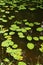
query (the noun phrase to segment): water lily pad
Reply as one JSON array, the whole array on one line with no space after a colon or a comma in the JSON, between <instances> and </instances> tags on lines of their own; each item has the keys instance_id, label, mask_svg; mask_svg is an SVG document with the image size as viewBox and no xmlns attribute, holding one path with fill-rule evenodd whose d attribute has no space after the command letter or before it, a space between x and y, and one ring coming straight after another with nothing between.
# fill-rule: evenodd
<instances>
[{"instance_id":1,"label":"water lily pad","mask_svg":"<svg viewBox=\"0 0 43 65\"><path fill-rule=\"evenodd\" d=\"M32 43L28 43L27 46L30 50L34 49L34 44Z\"/></svg>"},{"instance_id":2,"label":"water lily pad","mask_svg":"<svg viewBox=\"0 0 43 65\"><path fill-rule=\"evenodd\" d=\"M23 5L19 5L21 6L18 6L19 10L23 10L27 8Z\"/></svg>"},{"instance_id":3,"label":"water lily pad","mask_svg":"<svg viewBox=\"0 0 43 65\"><path fill-rule=\"evenodd\" d=\"M33 23L29 23L29 26L32 27L35 25Z\"/></svg>"},{"instance_id":4,"label":"water lily pad","mask_svg":"<svg viewBox=\"0 0 43 65\"><path fill-rule=\"evenodd\" d=\"M17 13L20 11L16 10L14 11Z\"/></svg>"},{"instance_id":5,"label":"water lily pad","mask_svg":"<svg viewBox=\"0 0 43 65\"><path fill-rule=\"evenodd\" d=\"M43 36L39 36L39 39L43 41Z\"/></svg>"},{"instance_id":6,"label":"water lily pad","mask_svg":"<svg viewBox=\"0 0 43 65\"><path fill-rule=\"evenodd\" d=\"M1 16L4 17L6 17L6 15Z\"/></svg>"},{"instance_id":7,"label":"water lily pad","mask_svg":"<svg viewBox=\"0 0 43 65\"><path fill-rule=\"evenodd\" d=\"M7 36L8 34L9 33L4 33L4 36Z\"/></svg>"},{"instance_id":8,"label":"water lily pad","mask_svg":"<svg viewBox=\"0 0 43 65\"><path fill-rule=\"evenodd\" d=\"M25 38L25 37L22 32L18 32L19 37L21 38Z\"/></svg>"},{"instance_id":9,"label":"water lily pad","mask_svg":"<svg viewBox=\"0 0 43 65\"><path fill-rule=\"evenodd\" d=\"M29 25L29 22L25 22L25 25Z\"/></svg>"},{"instance_id":10,"label":"water lily pad","mask_svg":"<svg viewBox=\"0 0 43 65\"><path fill-rule=\"evenodd\" d=\"M36 10L36 8L27 8L32 11Z\"/></svg>"},{"instance_id":11,"label":"water lily pad","mask_svg":"<svg viewBox=\"0 0 43 65\"><path fill-rule=\"evenodd\" d=\"M6 35L4 38L11 40L12 39L11 35Z\"/></svg>"},{"instance_id":12,"label":"water lily pad","mask_svg":"<svg viewBox=\"0 0 43 65\"><path fill-rule=\"evenodd\" d=\"M8 53L15 59L18 60L22 60L23 57L21 56L22 52L22 49L13 49L9 47L8 47L6 51Z\"/></svg>"},{"instance_id":13,"label":"water lily pad","mask_svg":"<svg viewBox=\"0 0 43 65\"><path fill-rule=\"evenodd\" d=\"M34 22L35 25L40 25L40 23L38 22Z\"/></svg>"},{"instance_id":14,"label":"water lily pad","mask_svg":"<svg viewBox=\"0 0 43 65\"><path fill-rule=\"evenodd\" d=\"M40 32L43 31L43 28L42 27L39 27L35 29Z\"/></svg>"},{"instance_id":15,"label":"water lily pad","mask_svg":"<svg viewBox=\"0 0 43 65\"><path fill-rule=\"evenodd\" d=\"M24 62L22 61L17 63L19 64L17 65L28 65Z\"/></svg>"},{"instance_id":16,"label":"water lily pad","mask_svg":"<svg viewBox=\"0 0 43 65\"><path fill-rule=\"evenodd\" d=\"M9 11L5 11L6 15L7 14L11 13Z\"/></svg>"},{"instance_id":17,"label":"water lily pad","mask_svg":"<svg viewBox=\"0 0 43 65\"><path fill-rule=\"evenodd\" d=\"M28 35L27 38L27 40L32 41L32 37Z\"/></svg>"},{"instance_id":18,"label":"water lily pad","mask_svg":"<svg viewBox=\"0 0 43 65\"><path fill-rule=\"evenodd\" d=\"M27 32L28 31L24 28L21 28L22 33L23 32Z\"/></svg>"},{"instance_id":19,"label":"water lily pad","mask_svg":"<svg viewBox=\"0 0 43 65\"><path fill-rule=\"evenodd\" d=\"M7 22L7 20L2 19L2 22Z\"/></svg>"},{"instance_id":20,"label":"water lily pad","mask_svg":"<svg viewBox=\"0 0 43 65\"><path fill-rule=\"evenodd\" d=\"M9 35L14 35L16 33L14 32L9 32Z\"/></svg>"},{"instance_id":21,"label":"water lily pad","mask_svg":"<svg viewBox=\"0 0 43 65\"><path fill-rule=\"evenodd\" d=\"M27 30L31 30L31 28L29 27L24 28Z\"/></svg>"},{"instance_id":22,"label":"water lily pad","mask_svg":"<svg viewBox=\"0 0 43 65\"><path fill-rule=\"evenodd\" d=\"M39 41L39 38L38 37L34 37L32 38L36 41Z\"/></svg>"},{"instance_id":23,"label":"water lily pad","mask_svg":"<svg viewBox=\"0 0 43 65\"><path fill-rule=\"evenodd\" d=\"M3 27L5 26L1 25L0 26L0 35L1 33L5 33L5 32L9 30L4 28Z\"/></svg>"},{"instance_id":24,"label":"water lily pad","mask_svg":"<svg viewBox=\"0 0 43 65\"><path fill-rule=\"evenodd\" d=\"M7 17L11 20L16 17L14 16L9 16L11 17Z\"/></svg>"},{"instance_id":25,"label":"water lily pad","mask_svg":"<svg viewBox=\"0 0 43 65\"><path fill-rule=\"evenodd\" d=\"M24 19L23 22L27 22L27 19Z\"/></svg>"},{"instance_id":26,"label":"water lily pad","mask_svg":"<svg viewBox=\"0 0 43 65\"><path fill-rule=\"evenodd\" d=\"M18 28L20 27L15 24L13 24L12 26L11 24L10 30L16 31L16 29L20 29Z\"/></svg>"},{"instance_id":27,"label":"water lily pad","mask_svg":"<svg viewBox=\"0 0 43 65\"><path fill-rule=\"evenodd\" d=\"M8 58L6 58L2 60L5 62L10 62Z\"/></svg>"},{"instance_id":28,"label":"water lily pad","mask_svg":"<svg viewBox=\"0 0 43 65\"><path fill-rule=\"evenodd\" d=\"M15 43L14 42L8 39L4 41L3 41L1 45L1 46L6 47L11 46Z\"/></svg>"},{"instance_id":29,"label":"water lily pad","mask_svg":"<svg viewBox=\"0 0 43 65\"><path fill-rule=\"evenodd\" d=\"M17 24L22 24L22 22L18 21L13 22Z\"/></svg>"},{"instance_id":30,"label":"water lily pad","mask_svg":"<svg viewBox=\"0 0 43 65\"><path fill-rule=\"evenodd\" d=\"M13 48L17 48L18 46L19 45L15 44L11 47Z\"/></svg>"},{"instance_id":31,"label":"water lily pad","mask_svg":"<svg viewBox=\"0 0 43 65\"><path fill-rule=\"evenodd\" d=\"M5 10L1 10L1 12L5 12Z\"/></svg>"}]
</instances>

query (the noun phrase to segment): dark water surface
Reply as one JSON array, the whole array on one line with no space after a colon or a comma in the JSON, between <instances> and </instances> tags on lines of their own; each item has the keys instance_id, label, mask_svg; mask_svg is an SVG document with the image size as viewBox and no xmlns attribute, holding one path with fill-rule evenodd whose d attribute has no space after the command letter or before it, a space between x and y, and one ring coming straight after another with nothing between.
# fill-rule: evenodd
<instances>
[{"instance_id":1,"label":"dark water surface","mask_svg":"<svg viewBox=\"0 0 43 65\"><path fill-rule=\"evenodd\" d=\"M35 10L36 11L31 11L27 9L26 10L22 10L18 12L14 12L16 11L14 10L18 8L14 8L12 11L9 5L9 10L10 14L6 14L5 12L3 13L0 12L0 18L3 14L6 15L5 20L6 18L8 22L6 23L4 23L0 22L0 26L2 23L5 27L6 28L10 29L9 28L11 24L13 24L14 21L17 20L21 21L25 19L26 19L30 22L40 22L41 24L42 25L38 25L40 26L43 25L43 10L39 9ZM26 39L27 38L23 39L20 39L17 34L17 33L16 31L15 35L12 36L13 41L17 44L18 44L19 48L23 49L23 58L24 56L23 61L24 61L28 64L26 65L29 65L30 62L31 64L32 65L33 62L33 65L35 65L35 64L37 61L39 57L40 64L41 62L42 64L43 65L43 55L39 50L40 45L43 41L38 40L40 41L36 41L32 40L31 43L32 41L35 45L35 48L34 49L30 51L26 46L28 42ZM1 46L1 43L0 46L0 61L4 60L2 59L6 57L7 57L12 61L13 59L15 64L16 65L18 61L15 60L8 54L5 53L5 47L4 50ZM31 28L33 29L25 33L25 35L26 37L29 33L32 37L34 36L38 36L42 35L43 37L43 32L38 33L40 32L36 32L36 30L35 29L39 26L36 26L35 24L35 26ZM0 34L0 43L4 40L5 40L2 34ZM10 16L13 15L16 17L11 20L8 19L9 15ZM0 7L1 8L5 10L6 10L8 9L4 7ZM26 25L22 24L19 26L23 27Z\"/></svg>"}]
</instances>

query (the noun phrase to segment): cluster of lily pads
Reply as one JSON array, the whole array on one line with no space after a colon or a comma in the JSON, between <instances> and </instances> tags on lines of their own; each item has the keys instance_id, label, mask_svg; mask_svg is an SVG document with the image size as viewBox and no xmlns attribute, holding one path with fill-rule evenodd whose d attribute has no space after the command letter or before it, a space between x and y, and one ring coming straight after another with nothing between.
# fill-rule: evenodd
<instances>
[{"instance_id":1,"label":"cluster of lily pads","mask_svg":"<svg viewBox=\"0 0 43 65\"><path fill-rule=\"evenodd\" d=\"M43 4L42 3L43 3L43 1L42 0L37 0L37 1L36 0L33 1L33 0L31 1L30 0L12 0L11 2L10 0L1 0L0 3L1 6L5 6L6 4L9 4L14 7L13 8L16 7L18 8L18 10L25 10L26 8L25 6L30 6L28 9L30 10L33 11L33 10L36 10L37 8L40 8L43 9ZM34 3L35 4L36 3L36 6L35 7L31 7L31 2L32 4ZM17 3L21 3L22 2L23 4L20 5L18 6ZM26 2L29 2L28 4ZM41 4L39 5L39 4ZM30 4L29 3L30 3ZM7 13L7 12L6 13Z\"/></svg>"},{"instance_id":2,"label":"cluster of lily pads","mask_svg":"<svg viewBox=\"0 0 43 65\"><path fill-rule=\"evenodd\" d=\"M6 53L9 53L13 58L18 60L22 60L24 58L20 55L22 55L22 49L19 49L17 44L14 44L14 42L12 40L8 39L4 41L3 41L1 45L2 47L6 47ZM12 47L12 48L11 49L11 47Z\"/></svg>"},{"instance_id":3,"label":"cluster of lily pads","mask_svg":"<svg viewBox=\"0 0 43 65\"><path fill-rule=\"evenodd\" d=\"M22 54L23 50L20 48L19 48L18 44L17 44L14 42L13 41L12 36L16 34L17 31L17 33L19 38L21 39L25 39L25 37L28 42L27 45L26 45L29 50L33 50L35 48L35 44L31 42L33 41L32 40L37 42L38 41L40 40L43 41L43 36L39 35L41 36L36 36L32 37L32 36L28 34L26 37L25 34L26 33L29 31L31 31L34 26L39 26L35 29L37 33L38 32L42 32L43 30L43 26L41 27L40 25L42 24L39 22L33 22L31 23L26 20L28 19L23 19L25 20L19 21L17 20L13 22L14 23L10 25L9 29L8 29L5 27L3 27L5 26L0 24L0 35L1 33L3 37L4 35L4 40L5 38L4 42L3 40L1 44L2 48L6 48L6 50L5 50L7 54L10 54L10 56L19 61L18 64L19 65L27 65L27 63L22 61L23 59L23 55ZM18 10L13 11L16 12L17 12L21 10L25 10L28 8L25 8L29 5L25 2L22 1L24 0L11 0L13 1L5 0L1 0L0 2L0 6L2 6L6 8L6 10L5 10L1 8L0 9L0 13L4 13L5 13L5 14L3 15L1 16L0 17L0 23L2 22L3 23L7 23L8 21L6 18L7 16L5 15L6 13L8 15L10 14L10 10L9 12L10 9L13 10L13 8L17 8ZM8 58L4 58L3 60L4 62L8 62L8 65L12 65L12 61L11 63L10 60ZM39 51L43 53L43 44L42 42L40 46L41 46L39 49ZM11 20L15 18L15 15L11 15L10 17L9 15L8 17L9 20ZM37 9L33 7L29 7L28 9L32 11ZM36 7L43 9L43 7L40 5L41 6L37 5ZM23 4L19 5L16 4L21 2L23 2ZM11 5L10 8L6 5L6 3ZM38 63L35 65L43 65L39 63ZM24 28L23 26L22 28L22 24L25 24ZM1 65L4 65L2 61ZM10 29L10 33L9 31ZM29 0L27 0L27 1L28 1ZM30 5L31 5L31 4L30 3Z\"/></svg>"},{"instance_id":4,"label":"cluster of lily pads","mask_svg":"<svg viewBox=\"0 0 43 65\"><path fill-rule=\"evenodd\" d=\"M40 23L37 22L34 22L34 23L29 23L29 22L27 22L27 20L23 20L23 22L20 22L20 21L16 21L9 27L9 29L6 29L6 28L5 29L3 25L0 25L0 34L2 34L3 33L4 38L6 38L6 40L5 40L1 44L2 47L6 47L6 53L10 54L14 59L16 59L16 60L23 60L23 56L22 56L22 49L19 49L17 44L14 43L12 40L12 35L16 34L15 32L17 32L18 33L19 38L25 38L26 37L27 40L28 40L27 47L28 47L28 49L33 50L35 46L35 44L31 42L28 42L34 40L34 41L38 41L40 40L43 41L43 36L39 36L39 37L35 36L33 37L29 35L25 36L24 33L26 33L27 31L30 31L34 25L38 25L39 27ZM26 26L25 27L20 27L19 25L23 24L23 22L25 23ZM39 48L40 51L43 52L43 44L41 44L41 48ZM23 64L26 65L26 63L23 62L19 62L18 65ZM41 31L39 31L40 29L38 30L38 28L37 28L37 31L38 31L40 32L43 31L43 28L41 28ZM8 33L9 29L10 29L11 32ZM13 18L13 16L12 17Z\"/></svg>"},{"instance_id":5,"label":"cluster of lily pads","mask_svg":"<svg viewBox=\"0 0 43 65\"><path fill-rule=\"evenodd\" d=\"M27 40L32 41L32 39L36 41L42 40L43 42L43 36L36 37L36 36L32 38L33 37L28 35L27 38Z\"/></svg>"}]
</instances>

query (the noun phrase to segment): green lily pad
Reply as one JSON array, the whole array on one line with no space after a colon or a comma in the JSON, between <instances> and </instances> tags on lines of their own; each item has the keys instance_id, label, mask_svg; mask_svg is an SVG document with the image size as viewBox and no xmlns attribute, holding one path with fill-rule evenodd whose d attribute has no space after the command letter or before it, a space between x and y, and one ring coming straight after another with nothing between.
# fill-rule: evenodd
<instances>
[{"instance_id":1,"label":"green lily pad","mask_svg":"<svg viewBox=\"0 0 43 65\"><path fill-rule=\"evenodd\" d=\"M4 36L7 36L8 34L9 33L4 33Z\"/></svg>"},{"instance_id":2,"label":"green lily pad","mask_svg":"<svg viewBox=\"0 0 43 65\"><path fill-rule=\"evenodd\" d=\"M39 39L43 41L43 36L39 36Z\"/></svg>"},{"instance_id":3,"label":"green lily pad","mask_svg":"<svg viewBox=\"0 0 43 65\"><path fill-rule=\"evenodd\" d=\"M6 58L2 60L5 62L10 62L8 58Z\"/></svg>"},{"instance_id":4,"label":"green lily pad","mask_svg":"<svg viewBox=\"0 0 43 65\"><path fill-rule=\"evenodd\" d=\"M15 25L17 24L12 24L14 25L11 25L10 30L17 31L15 30L19 29L19 26Z\"/></svg>"},{"instance_id":5,"label":"green lily pad","mask_svg":"<svg viewBox=\"0 0 43 65\"><path fill-rule=\"evenodd\" d=\"M25 22L25 25L29 25L29 22Z\"/></svg>"},{"instance_id":6,"label":"green lily pad","mask_svg":"<svg viewBox=\"0 0 43 65\"><path fill-rule=\"evenodd\" d=\"M23 10L27 8L23 5L19 5L21 6L18 6L19 10Z\"/></svg>"},{"instance_id":7,"label":"green lily pad","mask_svg":"<svg viewBox=\"0 0 43 65\"><path fill-rule=\"evenodd\" d=\"M22 49L13 49L9 47L8 47L6 51L8 53L15 59L18 60L22 60L23 57L21 56L22 54Z\"/></svg>"},{"instance_id":8,"label":"green lily pad","mask_svg":"<svg viewBox=\"0 0 43 65\"><path fill-rule=\"evenodd\" d=\"M36 41L39 41L39 38L38 37L34 37L32 38Z\"/></svg>"},{"instance_id":9,"label":"green lily pad","mask_svg":"<svg viewBox=\"0 0 43 65\"><path fill-rule=\"evenodd\" d=\"M7 14L11 13L9 11L5 11L6 15Z\"/></svg>"},{"instance_id":10,"label":"green lily pad","mask_svg":"<svg viewBox=\"0 0 43 65\"><path fill-rule=\"evenodd\" d=\"M32 43L28 43L27 45L28 49L32 50L33 48L34 50L34 44Z\"/></svg>"},{"instance_id":11,"label":"green lily pad","mask_svg":"<svg viewBox=\"0 0 43 65\"><path fill-rule=\"evenodd\" d=\"M33 23L29 23L29 26L33 27L35 25Z\"/></svg>"},{"instance_id":12,"label":"green lily pad","mask_svg":"<svg viewBox=\"0 0 43 65\"><path fill-rule=\"evenodd\" d=\"M17 48L18 46L19 45L15 44L11 47L13 48Z\"/></svg>"},{"instance_id":13,"label":"green lily pad","mask_svg":"<svg viewBox=\"0 0 43 65\"><path fill-rule=\"evenodd\" d=\"M31 28L29 27L24 28L27 30L31 30Z\"/></svg>"},{"instance_id":14,"label":"green lily pad","mask_svg":"<svg viewBox=\"0 0 43 65\"><path fill-rule=\"evenodd\" d=\"M22 32L18 32L18 34L20 38L24 38L25 37Z\"/></svg>"},{"instance_id":15,"label":"green lily pad","mask_svg":"<svg viewBox=\"0 0 43 65\"><path fill-rule=\"evenodd\" d=\"M35 25L40 25L40 23L38 22L34 22Z\"/></svg>"},{"instance_id":16,"label":"green lily pad","mask_svg":"<svg viewBox=\"0 0 43 65\"><path fill-rule=\"evenodd\" d=\"M24 62L22 61L17 63L19 64L17 65L28 65Z\"/></svg>"},{"instance_id":17,"label":"green lily pad","mask_svg":"<svg viewBox=\"0 0 43 65\"><path fill-rule=\"evenodd\" d=\"M36 10L36 8L27 8L32 11Z\"/></svg>"},{"instance_id":18,"label":"green lily pad","mask_svg":"<svg viewBox=\"0 0 43 65\"><path fill-rule=\"evenodd\" d=\"M27 22L27 19L24 19L23 22Z\"/></svg>"},{"instance_id":19,"label":"green lily pad","mask_svg":"<svg viewBox=\"0 0 43 65\"><path fill-rule=\"evenodd\" d=\"M6 47L11 46L15 43L14 42L8 39L4 41L3 41L1 45L1 46Z\"/></svg>"},{"instance_id":20,"label":"green lily pad","mask_svg":"<svg viewBox=\"0 0 43 65\"><path fill-rule=\"evenodd\" d=\"M4 17L6 17L6 15L1 16Z\"/></svg>"},{"instance_id":21,"label":"green lily pad","mask_svg":"<svg viewBox=\"0 0 43 65\"><path fill-rule=\"evenodd\" d=\"M14 35L16 33L14 32L9 32L9 35Z\"/></svg>"},{"instance_id":22,"label":"green lily pad","mask_svg":"<svg viewBox=\"0 0 43 65\"><path fill-rule=\"evenodd\" d=\"M27 32L28 31L24 28L21 28L22 33L23 32Z\"/></svg>"},{"instance_id":23,"label":"green lily pad","mask_svg":"<svg viewBox=\"0 0 43 65\"><path fill-rule=\"evenodd\" d=\"M7 20L2 19L2 22L7 22Z\"/></svg>"},{"instance_id":24,"label":"green lily pad","mask_svg":"<svg viewBox=\"0 0 43 65\"><path fill-rule=\"evenodd\" d=\"M1 12L5 12L5 10L1 10Z\"/></svg>"},{"instance_id":25,"label":"green lily pad","mask_svg":"<svg viewBox=\"0 0 43 65\"><path fill-rule=\"evenodd\" d=\"M40 32L43 31L43 28L39 27L35 29Z\"/></svg>"},{"instance_id":26,"label":"green lily pad","mask_svg":"<svg viewBox=\"0 0 43 65\"><path fill-rule=\"evenodd\" d=\"M32 41L32 37L28 35L27 38L27 40Z\"/></svg>"},{"instance_id":27,"label":"green lily pad","mask_svg":"<svg viewBox=\"0 0 43 65\"><path fill-rule=\"evenodd\" d=\"M40 48L39 49L43 54L43 47L42 47Z\"/></svg>"}]
</instances>

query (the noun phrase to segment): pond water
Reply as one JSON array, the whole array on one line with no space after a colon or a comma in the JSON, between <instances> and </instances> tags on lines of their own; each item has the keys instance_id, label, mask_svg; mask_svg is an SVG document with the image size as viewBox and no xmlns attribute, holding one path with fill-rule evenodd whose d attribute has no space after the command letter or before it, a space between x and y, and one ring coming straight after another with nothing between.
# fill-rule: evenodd
<instances>
[{"instance_id":1,"label":"pond water","mask_svg":"<svg viewBox=\"0 0 43 65\"><path fill-rule=\"evenodd\" d=\"M14 35L12 35L12 40L13 40L13 42L15 42L16 44L18 44L18 48L21 48L22 50L23 59L22 60L19 60L19 61L23 61L26 62L27 65L35 65L35 63L37 63L38 59L41 64L43 65L43 53L39 51L40 45L41 43L43 43L43 40L35 41L35 40L33 40L33 39L30 41L26 39L26 38L29 35L33 37L39 37L39 36L43 36L43 31L40 32L36 31L36 28L41 27L42 26L43 29L43 10L39 8L39 9L36 9L35 11L31 11L32 10L26 9L26 10L18 10L18 8L12 8L10 6L7 5L8 7L0 6L0 9L5 10L5 12L2 12L0 11L0 19L2 17L4 20L7 20L8 22L2 22L2 20L0 20L0 25L3 25L5 29L6 28L6 29L9 29L9 31L7 33L9 33L11 31L9 28L15 21L19 21L22 22L22 24L17 24L19 27L23 28L26 27L27 25L25 25L25 22L23 22L23 20L27 20L27 22L29 22L29 23L39 22L40 23L40 25L34 25L34 26L32 26L32 27L30 26L31 27L31 30L28 31L23 33L25 35L25 38L19 38L19 37L17 33L18 33L16 30ZM7 40L4 38L3 34L0 33L0 62L3 62L3 59L6 58L6 57L10 59L10 61L13 61L13 64L12 65L17 65L18 61L16 60L13 57L12 58L10 54L8 54L5 52L6 48L4 48L1 46L2 41ZM31 50L27 48L27 44L28 42L34 43L35 47L33 50ZM9 19L10 16L14 16L14 18L11 19ZM9 65L4 62L5 64L4 65ZM7 10L9 13L6 13ZM17 11L15 12L15 10ZM4 16L6 16L4 17ZM3 17L2 17L3 16Z\"/></svg>"}]
</instances>

